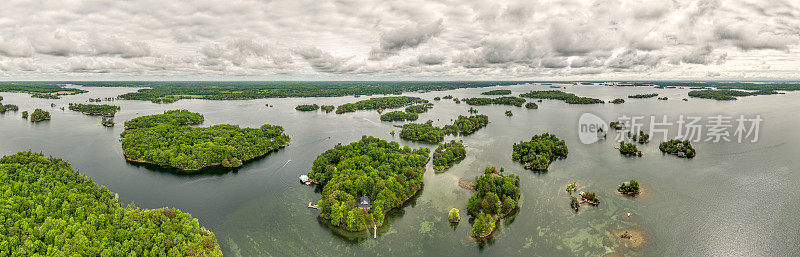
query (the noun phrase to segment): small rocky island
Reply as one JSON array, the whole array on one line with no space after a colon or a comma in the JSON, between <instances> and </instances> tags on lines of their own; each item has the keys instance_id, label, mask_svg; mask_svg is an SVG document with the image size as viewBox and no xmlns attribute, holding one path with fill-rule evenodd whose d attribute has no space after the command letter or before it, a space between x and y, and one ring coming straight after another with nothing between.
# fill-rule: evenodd
<instances>
[{"instance_id":1,"label":"small rocky island","mask_svg":"<svg viewBox=\"0 0 800 257\"><path fill-rule=\"evenodd\" d=\"M673 139L668 141L662 142L659 146L659 150L665 153L672 154L682 158L692 158L696 156L696 152L692 145L690 141L684 140Z\"/></svg>"},{"instance_id":2,"label":"small rocky island","mask_svg":"<svg viewBox=\"0 0 800 257\"><path fill-rule=\"evenodd\" d=\"M497 222L513 213L517 209L517 205L520 195L520 178L512 174L507 176L502 174L503 169L498 170L494 167L487 167L484 171L483 175L476 177L473 188L476 190L475 194L470 198L467 204L467 208L470 214L475 217L472 232L472 237L479 240L484 240L490 237L496 229Z\"/></svg>"}]
</instances>

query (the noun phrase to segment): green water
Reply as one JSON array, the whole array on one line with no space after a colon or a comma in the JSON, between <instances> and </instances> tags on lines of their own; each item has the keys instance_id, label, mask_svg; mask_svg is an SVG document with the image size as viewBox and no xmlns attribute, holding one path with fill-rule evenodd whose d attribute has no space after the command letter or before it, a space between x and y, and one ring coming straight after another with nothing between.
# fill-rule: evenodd
<instances>
[{"instance_id":1,"label":"green water","mask_svg":"<svg viewBox=\"0 0 800 257\"><path fill-rule=\"evenodd\" d=\"M381 122L376 111L362 111L340 115L294 110L295 105L309 103L337 105L366 98L362 97L265 99L242 101L183 100L170 104L156 104L140 101L114 101L123 108L115 117L118 124L132 118L173 109L186 109L206 115L204 126L222 123L253 127L266 123L284 126L294 144L234 171L211 174L178 175L168 170L130 164L124 160L118 138L123 126L104 128L99 123L100 118L56 109L69 103L114 96L135 90L130 88L84 88L91 92L55 100L29 98L27 94L1 93L5 104L19 104L20 112L8 112L0 116L0 155L29 149L64 158L95 181L118 193L123 201L145 208L176 207L191 214L215 233L226 256L354 255L497 256L595 256L613 254L640 256L668 255L707 256L800 256L800 220L795 218L800 211L798 159L800 137L799 94L745 97L731 102L696 99L682 101L689 89L628 88L596 86L567 86L567 91L608 101L633 94L657 92L671 100L627 99L625 104L569 105L559 101L544 100L537 110L505 106L477 106L480 113L489 115L491 124L471 135L455 138L467 144L468 157L445 173L435 174L429 164L422 193L406 207L391 214L390 225L380 229L376 240L366 234L339 234L317 219L317 211L306 208L307 202L317 202L321 195L311 187L299 184L298 176L307 172L317 155L339 143L349 143L370 135L412 146L435 146L402 140L389 134L397 123ZM620 115L668 115L674 121L678 115L762 115L758 143L695 143L698 156L690 160L660 154L657 140L639 147L646 155L641 158L624 158L614 149L612 139L584 146L578 139L578 116L589 111L609 121ZM490 164L522 177L520 209L515 217L502 221L493 240L480 244L469 240L471 226L465 219L455 228L447 223L447 211L453 207L461 209L464 215L470 192L457 186L459 178L471 180ZM547 131L565 139L570 151L568 158L554 162L547 173L532 173L510 159L512 144ZM578 214L571 213L565 187L572 179L582 184L578 191L596 191L602 202L598 207L584 206ZM442 100L430 111L420 115L420 122L430 119L441 126L458 115L467 115L468 105ZM624 245L611 232L612 228L643 230L646 243L635 250ZM635 177L645 188L644 194L634 199L614 194L618 183ZM464 89L409 95L432 100L434 96L477 97L486 89ZM54 120L33 124L19 117L21 111L42 108L51 112ZM533 90L547 90L548 86L519 85L507 87L516 95ZM504 117L504 110L513 110L514 117ZM622 218L629 211L633 217Z\"/></svg>"}]
</instances>

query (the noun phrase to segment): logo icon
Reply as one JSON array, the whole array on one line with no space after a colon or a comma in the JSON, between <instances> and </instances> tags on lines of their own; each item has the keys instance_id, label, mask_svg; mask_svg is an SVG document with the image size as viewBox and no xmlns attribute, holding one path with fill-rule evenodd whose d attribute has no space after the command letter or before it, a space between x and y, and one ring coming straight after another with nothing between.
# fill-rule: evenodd
<instances>
[{"instance_id":1,"label":"logo icon","mask_svg":"<svg viewBox=\"0 0 800 257\"><path fill-rule=\"evenodd\" d=\"M591 144L596 142L604 138L608 130L608 126L604 120L596 115L589 113L584 113L579 117L578 126L578 133L580 141L584 144Z\"/></svg>"}]
</instances>

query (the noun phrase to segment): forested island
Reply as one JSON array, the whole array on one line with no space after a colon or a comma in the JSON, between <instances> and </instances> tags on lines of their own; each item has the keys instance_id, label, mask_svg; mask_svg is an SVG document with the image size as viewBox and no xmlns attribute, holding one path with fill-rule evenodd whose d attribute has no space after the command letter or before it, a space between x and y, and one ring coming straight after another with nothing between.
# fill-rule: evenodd
<instances>
[{"instance_id":1,"label":"forested island","mask_svg":"<svg viewBox=\"0 0 800 257\"><path fill-rule=\"evenodd\" d=\"M108 105L106 104L101 105L91 104L85 104L69 103L68 109L71 110L80 112L86 115L96 115L108 117L112 117L115 116L115 113L120 110L119 106Z\"/></svg>"},{"instance_id":2,"label":"forested island","mask_svg":"<svg viewBox=\"0 0 800 257\"><path fill-rule=\"evenodd\" d=\"M101 124L106 127L114 127L115 125L114 119L113 118L109 118L103 117L101 121Z\"/></svg>"},{"instance_id":3,"label":"forested island","mask_svg":"<svg viewBox=\"0 0 800 257\"><path fill-rule=\"evenodd\" d=\"M0 199L0 221L5 221L0 232L0 251L5 256L222 256L214 234L199 226L199 222L189 214L176 209L141 210L132 204L124 208L116 195L103 186L96 185L91 179L73 169L69 163L63 160L28 151L0 158L0 191L6 192Z\"/></svg>"},{"instance_id":4,"label":"forested island","mask_svg":"<svg viewBox=\"0 0 800 257\"><path fill-rule=\"evenodd\" d=\"M432 121L428 121L424 123L410 123L403 125L400 133L400 137L408 140L421 141L432 143L440 142L444 140L444 136L450 134L469 134L487 125L488 123L488 116L484 115L464 116L460 115L451 125L446 125L442 128L433 126Z\"/></svg>"},{"instance_id":5,"label":"forested island","mask_svg":"<svg viewBox=\"0 0 800 257\"><path fill-rule=\"evenodd\" d=\"M0 104L0 113L3 113L7 111L16 111L20 108L16 105L10 104L6 104L4 105Z\"/></svg>"},{"instance_id":6,"label":"forested island","mask_svg":"<svg viewBox=\"0 0 800 257\"><path fill-rule=\"evenodd\" d=\"M513 92L510 90L489 90L491 91L487 91L480 93L483 95L509 95Z\"/></svg>"},{"instance_id":7,"label":"forested island","mask_svg":"<svg viewBox=\"0 0 800 257\"><path fill-rule=\"evenodd\" d=\"M420 113L424 113L428 111L429 109L433 108L433 104L431 103L425 103L423 104L414 105L407 107L406 107L405 111L407 112Z\"/></svg>"},{"instance_id":8,"label":"forested island","mask_svg":"<svg viewBox=\"0 0 800 257\"><path fill-rule=\"evenodd\" d=\"M530 102L525 104L525 108L530 109L538 109L538 105L536 103Z\"/></svg>"},{"instance_id":9,"label":"forested island","mask_svg":"<svg viewBox=\"0 0 800 257\"><path fill-rule=\"evenodd\" d=\"M619 150L620 154L627 156L637 156L641 157L642 156L642 152L638 150L636 144L627 142L620 142Z\"/></svg>"},{"instance_id":10,"label":"forested island","mask_svg":"<svg viewBox=\"0 0 800 257\"><path fill-rule=\"evenodd\" d=\"M687 93L690 97L710 99L719 100L737 100L737 97L750 96L759 95L763 95L780 94L773 90L761 90L749 92L750 91L730 90L694 90Z\"/></svg>"},{"instance_id":11,"label":"forested island","mask_svg":"<svg viewBox=\"0 0 800 257\"><path fill-rule=\"evenodd\" d=\"M380 116L380 120L383 121L413 121L418 119L418 114L414 112L394 111L386 113L385 113Z\"/></svg>"},{"instance_id":12,"label":"forested island","mask_svg":"<svg viewBox=\"0 0 800 257\"><path fill-rule=\"evenodd\" d=\"M144 100L156 103L169 103L184 99L233 100L241 100L269 98L306 97L336 97L352 95L356 96L387 95L398 95L406 92L429 91L440 91L464 88L477 88L520 84L525 82L515 81L458 81L454 82L438 81L417 81L405 82L383 81L319 81L297 82L261 82L233 81L229 82L219 81L166 82L156 81L121 82L104 81L97 82L72 82L70 83L90 87L144 87L136 92L121 95L117 98L129 100Z\"/></svg>"},{"instance_id":13,"label":"forested island","mask_svg":"<svg viewBox=\"0 0 800 257\"><path fill-rule=\"evenodd\" d=\"M623 194L634 196L640 193L640 188L639 183L634 179L632 179L628 182L624 182L618 186L618 187L617 191Z\"/></svg>"},{"instance_id":14,"label":"forested island","mask_svg":"<svg viewBox=\"0 0 800 257\"><path fill-rule=\"evenodd\" d=\"M613 99L615 100L611 101L611 103L616 104L621 104L625 102L625 100L620 98L616 98L618 99Z\"/></svg>"},{"instance_id":15,"label":"forested island","mask_svg":"<svg viewBox=\"0 0 800 257\"><path fill-rule=\"evenodd\" d=\"M126 122L126 130L121 134L123 153L128 161L172 167L182 171L197 171L207 167L218 166L229 168L242 166L244 162L267 154L290 144L290 140L281 126L265 124L258 128L242 128L238 126L225 124L208 127L191 127L186 125L203 119L201 115L184 111L169 111L164 114L140 117L145 121L136 121L136 119ZM130 125L132 121L137 125Z\"/></svg>"},{"instance_id":16,"label":"forested island","mask_svg":"<svg viewBox=\"0 0 800 257\"><path fill-rule=\"evenodd\" d=\"M35 109L35 111L34 112L30 114L30 121L33 122L37 122L51 119L50 113L41 109Z\"/></svg>"},{"instance_id":17,"label":"forested island","mask_svg":"<svg viewBox=\"0 0 800 257\"><path fill-rule=\"evenodd\" d=\"M320 107L320 106L316 104L306 104L302 105L299 105L295 107L296 110L301 111L315 111L321 108Z\"/></svg>"},{"instance_id":18,"label":"forested island","mask_svg":"<svg viewBox=\"0 0 800 257\"><path fill-rule=\"evenodd\" d=\"M333 105L321 105L321 110L326 111L324 112L329 113L335 110L335 106Z\"/></svg>"},{"instance_id":19,"label":"forested island","mask_svg":"<svg viewBox=\"0 0 800 257\"><path fill-rule=\"evenodd\" d=\"M69 95L89 92L84 90L73 88L67 88L60 84L45 82L0 82L0 92L27 93L31 95L31 97L38 98L59 99L61 95Z\"/></svg>"},{"instance_id":20,"label":"forested island","mask_svg":"<svg viewBox=\"0 0 800 257\"><path fill-rule=\"evenodd\" d=\"M484 169L484 174L476 177L473 188L476 192L468 201L467 206L468 212L475 217L472 232L472 236L476 238L486 238L492 234L496 228L497 221L509 215L516 209L520 194L520 179L515 175L504 176L502 167L499 172L495 167L488 167Z\"/></svg>"},{"instance_id":21,"label":"forested island","mask_svg":"<svg viewBox=\"0 0 800 257\"><path fill-rule=\"evenodd\" d=\"M556 160L566 158L568 154L568 149L564 141L552 134L546 133L533 136L530 141L522 141L513 145L512 159L525 165L526 169L541 171L546 171L548 168L551 162Z\"/></svg>"},{"instance_id":22,"label":"forested island","mask_svg":"<svg viewBox=\"0 0 800 257\"><path fill-rule=\"evenodd\" d=\"M504 114L505 116L509 117L513 116L513 112L510 110L506 110Z\"/></svg>"},{"instance_id":23,"label":"forested island","mask_svg":"<svg viewBox=\"0 0 800 257\"><path fill-rule=\"evenodd\" d=\"M335 113L340 114L350 112L354 112L357 110L377 110L398 108L418 103L427 103L428 101L418 97L400 96L395 96L391 97L378 97L359 101L355 103L349 103L338 106Z\"/></svg>"},{"instance_id":24,"label":"forested island","mask_svg":"<svg viewBox=\"0 0 800 257\"><path fill-rule=\"evenodd\" d=\"M688 158L692 158L696 156L696 152L692 145L690 141L684 140L673 139L668 141L662 142L659 146L660 151L678 156L679 157Z\"/></svg>"},{"instance_id":25,"label":"forested island","mask_svg":"<svg viewBox=\"0 0 800 257\"><path fill-rule=\"evenodd\" d=\"M400 207L423 187L423 175L430 151L428 148L411 149L407 146L401 148L397 142L390 142L373 137L363 136L361 140L347 145L338 145L319 155L313 164L308 176L322 187L322 199L318 205L321 218L329 220L332 225L348 231L359 231L376 226L382 226L385 222L385 213L393 209ZM362 198L366 198L368 204L362 204Z\"/></svg>"},{"instance_id":26,"label":"forested island","mask_svg":"<svg viewBox=\"0 0 800 257\"><path fill-rule=\"evenodd\" d=\"M154 127L154 126L164 124L175 126L193 125L202 123L205 119L201 114L192 112L185 110L169 110L171 111L166 111L162 114L150 115L137 117L125 122L125 129L134 129Z\"/></svg>"},{"instance_id":27,"label":"forested island","mask_svg":"<svg viewBox=\"0 0 800 257\"><path fill-rule=\"evenodd\" d=\"M462 99L469 105L487 105L491 104L504 105L511 105L515 106L520 107L527 101L521 98L515 97L500 97L498 98L470 98Z\"/></svg>"},{"instance_id":28,"label":"forested island","mask_svg":"<svg viewBox=\"0 0 800 257\"><path fill-rule=\"evenodd\" d=\"M520 97L532 98L539 99L551 99L562 100L569 104L590 104L605 103L602 100L594 98L584 97L580 97L574 94L561 91L557 90L546 90L544 91L531 91L528 93L521 94Z\"/></svg>"},{"instance_id":29,"label":"forested island","mask_svg":"<svg viewBox=\"0 0 800 257\"><path fill-rule=\"evenodd\" d=\"M466 149L461 141L456 142L455 140L451 140L450 142L440 143L433 153L433 167L436 172L442 172L450 168L454 164L462 160L466 157Z\"/></svg>"},{"instance_id":30,"label":"forested island","mask_svg":"<svg viewBox=\"0 0 800 257\"><path fill-rule=\"evenodd\" d=\"M659 95L658 93L653 93L649 94L643 94L629 95L628 98L650 98L655 97Z\"/></svg>"}]
</instances>

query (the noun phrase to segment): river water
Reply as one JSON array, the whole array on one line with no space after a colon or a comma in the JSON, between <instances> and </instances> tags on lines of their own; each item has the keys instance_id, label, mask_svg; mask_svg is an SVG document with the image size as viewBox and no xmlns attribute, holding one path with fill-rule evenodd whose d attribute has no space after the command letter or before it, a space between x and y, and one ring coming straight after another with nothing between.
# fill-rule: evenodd
<instances>
[{"instance_id":1,"label":"river water","mask_svg":"<svg viewBox=\"0 0 800 257\"><path fill-rule=\"evenodd\" d=\"M30 98L27 94L1 93L5 104L18 104L21 110L0 115L0 156L28 149L65 159L96 182L119 194L122 201L143 208L175 207L189 213L214 232L226 256L352 255L433 256L591 256L614 255L637 256L669 255L702 256L800 256L800 220L795 218L800 208L799 148L800 136L800 94L745 97L727 102L692 98L683 102L689 89L656 89L649 87L566 86L566 91L607 101L633 94L657 92L670 100L628 99L622 104L569 105L557 100L544 100L536 110L507 106L476 106L480 113L489 115L491 124L471 135L445 138L463 140L467 147L467 158L446 172L436 175L428 164L423 191L403 209L392 213L389 225L379 229L377 240L366 233L341 234L317 219L318 211L307 208L307 202L317 202L322 196L311 187L299 184L298 176L307 173L317 155L339 143L348 144L366 134L416 147L433 145L410 142L389 134L397 123L381 122L375 110L343 114L295 111L295 105L310 103L338 105L367 97L261 99L242 101L183 100L170 104L118 100L111 103L122 107L115 117L118 124L135 117L183 108L206 116L204 126L226 123L252 128L266 123L284 126L294 144L235 170L200 174L177 174L169 170L131 164L124 160L118 139L123 127L105 128L99 124L100 118L58 108L72 102L85 102L90 98L112 97L137 90L133 88L84 88L90 92L55 100ZM687 160L658 152L659 138L639 147L646 155L640 159L621 156L613 147L613 139L583 145L578 138L578 118L587 111L609 121L621 115L635 116L666 115L674 122L680 115L709 117L715 115L761 117L758 142L696 142L697 157ZM469 239L471 226L464 218L455 228L447 223L447 211L454 206L466 214L466 202L472 193L457 186L460 178L471 180L487 166L496 166L521 177L520 209L516 216L502 221L492 241L477 243ZM565 139L570 151L567 159L555 161L547 173L530 172L511 160L512 144L547 131ZM467 115L468 105L442 99L428 112L420 115L420 121L431 120L442 126L458 115ZM571 212L564 187L573 180L580 184L579 191L595 191L602 201L598 207L583 206L578 214ZM432 100L434 96L478 97L490 88L406 94ZM634 199L614 194L617 185L632 178L638 179L645 192ZM20 111L42 108L51 112L53 120L33 124L20 118ZM640 232L643 245L636 247L613 234L625 230ZM516 85L501 88L512 90L515 95L533 90L550 89L547 85ZM503 111L512 109L514 116L506 117Z\"/></svg>"}]
</instances>

